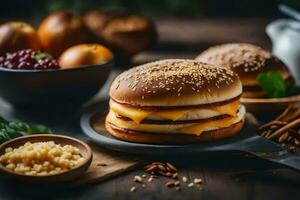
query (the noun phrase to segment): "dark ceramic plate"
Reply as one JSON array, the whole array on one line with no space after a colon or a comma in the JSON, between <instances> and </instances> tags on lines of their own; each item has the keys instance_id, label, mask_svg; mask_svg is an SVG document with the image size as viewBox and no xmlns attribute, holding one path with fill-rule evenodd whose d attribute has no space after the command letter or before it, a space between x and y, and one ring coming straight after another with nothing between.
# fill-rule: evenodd
<instances>
[{"instance_id":1,"label":"dark ceramic plate","mask_svg":"<svg viewBox=\"0 0 300 200\"><path fill-rule=\"evenodd\" d=\"M102 102L97 105L96 109L92 107L84 113L81 119L81 127L84 133L96 143L104 147L118 151L136 154L158 155L179 154L189 154L213 152L228 151L240 151L248 153L276 163L281 164L294 169L300 170L300 157L289 153L279 145L264 138L256 134L255 128L248 123L244 127L241 132L234 137L214 142L205 142L197 144L175 145L166 145L144 144L128 142L119 140L111 136L106 130L104 125L105 115L108 107L107 102Z\"/></svg>"},{"instance_id":2,"label":"dark ceramic plate","mask_svg":"<svg viewBox=\"0 0 300 200\"><path fill-rule=\"evenodd\" d=\"M89 66L74 69L60 70L15 70L3 68L0 67L0 96L7 101L18 107L36 106L49 107L69 104L71 103L79 105L88 100L98 92L107 79L114 64L113 60L105 64Z\"/></svg>"}]
</instances>

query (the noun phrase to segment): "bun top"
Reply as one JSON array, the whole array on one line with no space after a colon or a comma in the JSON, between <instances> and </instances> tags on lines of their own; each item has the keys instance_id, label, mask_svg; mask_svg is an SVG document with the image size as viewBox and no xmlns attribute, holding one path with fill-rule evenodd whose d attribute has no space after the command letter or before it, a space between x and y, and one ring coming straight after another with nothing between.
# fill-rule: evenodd
<instances>
[{"instance_id":1,"label":"bun top","mask_svg":"<svg viewBox=\"0 0 300 200\"><path fill-rule=\"evenodd\" d=\"M276 57L271 53L261 48L261 47L250 44L244 43L229 43L215 46L209 48L200 54L196 59L203 62L219 65L230 68L238 74L244 86L250 86L257 85L257 75L261 72L266 72L275 70L281 74L286 81L289 78L291 78L288 69L285 64Z\"/></svg>"},{"instance_id":2,"label":"bun top","mask_svg":"<svg viewBox=\"0 0 300 200\"><path fill-rule=\"evenodd\" d=\"M229 69L210 65L194 60L169 59L153 62L138 66L124 72L117 77L112 84L110 90L110 97L117 102L127 104L134 106L175 106L196 105L213 103L217 102L221 102L235 98L241 95L242 91L241 83L237 75Z\"/></svg>"}]
</instances>

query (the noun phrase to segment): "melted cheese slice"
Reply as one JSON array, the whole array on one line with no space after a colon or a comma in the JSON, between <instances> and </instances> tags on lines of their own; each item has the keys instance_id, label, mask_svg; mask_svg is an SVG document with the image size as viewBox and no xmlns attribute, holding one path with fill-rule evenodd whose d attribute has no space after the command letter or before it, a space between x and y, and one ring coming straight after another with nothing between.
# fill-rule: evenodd
<instances>
[{"instance_id":1,"label":"melted cheese slice","mask_svg":"<svg viewBox=\"0 0 300 200\"><path fill-rule=\"evenodd\" d=\"M139 123L148 116L152 113L154 112L152 111L148 111L135 108L126 106L124 106L115 102L111 100L110 103L110 107L113 111L122 116L124 116L131 119L132 120L137 123Z\"/></svg>"},{"instance_id":2,"label":"melted cheese slice","mask_svg":"<svg viewBox=\"0 0 300 200\"><path fill-rule=\"evenodd\" d=\"M160 111L153 113L157 116L165 119L169 119L175 121L180 118L185 114L191 111L189 110L173 110L169 111Z\"/></svg>"},{"instance_id":3,"label":"melted cheese slice","mask_svg":"<svg viewBox=\"0 0 300 200\"><path fill-rule=\"evenodd\" d=\"M175 121L182 117L184 115L191 111L196 110L194 109L188 109L168 110L154 111L148 110L144 110L137 108L122 105L111 100L110 103L110 107L113 111L122 116L129 118L135 122L135 123L139 123L150 115L154 115L162 118ZM220 106L214 106L207 108L219 113L220 115L227 114L232 116L235 117L240 104L239 100L238 100L229 104Z\"/></svg>"},{"instance_id":4,"label":"melted cheese slice","mask_svg":"<svg viewBox=\"0 0 300 200\"><path fill-rule=\"evenodd\" d=\"M194 134L198 136L206 130L210 130L211 128L215 128L215 127L219 128L223 128L231 126L235 121L236 121L237 117L231 117L227 118L218 120L213 120L208 122L202 123L201 123L194 125L182 128L181 130L184 132Z\"/></svg>"},{"instance_id":5,"label":"melted cheese slice","mask_svg":"<svg viewBox=\"0 0 300 200\"><path fill-rule=\"evenodd\" d=\"M238 100L237 100L233 102L232 103L221 106L215 106L211 108L213 110L222 114L227 114L232 116L236 116L237 109L238 109L240 105L240 101Z\"/></svg>"}]
</instances>

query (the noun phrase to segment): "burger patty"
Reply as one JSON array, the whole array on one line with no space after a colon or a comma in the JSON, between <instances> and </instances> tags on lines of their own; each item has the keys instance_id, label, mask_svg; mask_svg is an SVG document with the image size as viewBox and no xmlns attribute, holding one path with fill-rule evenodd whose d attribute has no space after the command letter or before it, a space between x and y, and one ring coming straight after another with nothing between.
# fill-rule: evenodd
<instances>
[{"instance_id":1,"label":"burger patty","mask_svg":"<svg viewBox=\"0 0 300 200\"><path fill-rule=\"evenodd\" d=\"M143 110L155 111L166 110L170 110L189 109L194 109L203 108L207 108L215 106L220 106L232 103L233 102L240 99L241 95L241 94L233 98L219 102L217 102L206 104L191 105L179 106L145 106L134 104L132 104L121 102L115 99L111 98L111 100L119 104L130 107L139 108Z\"/></svg>"},{"instance_id":2,"label":"burger patty","mask_svg":"<svg viewBox=\"0 0 300 200\"><path fill-rule=\"evenodd\" d=\"M142 131L127 129L118 127L115 125L109 122L107 122L110 127L114 130L120 132L128 134L153 134L157 135L157 133L155 132L146 131ZM242 121L237 121L239 122L234 123L230 126L228 127L223 127L218 129L227 129L231 127L232 126L236 126L235 125L240 123ZM170 135L187 135L187 134L181 133L170 133L166 135L172 134ZM215 130L217 129L211 129L213 130L209 130L203 131L203 133L210 132ZM161 135L165 135L167 134L161 133ZM188 134L188 135L192 135L190 134Z\"/></svg>"},{"instance_id":3,"label":"burger patty","mask_svg":"<svg viewBox=\"0 0 300 200\"><path fill-rule=\"evenodd\" d=\"M169 120L157 120L145 119L140 122L140 124L179 124L194 123L198 123L205 122L213 120L217 120L224 119L232 116L228 115L225 114L225 115L214 116L214 117L203 119L185 120L175 120L177 121ZM127 117L122 116L118 114L116 114L116 117L122 120L127 121L133 121L133 120Z\"/></svg>"}]
</instances>

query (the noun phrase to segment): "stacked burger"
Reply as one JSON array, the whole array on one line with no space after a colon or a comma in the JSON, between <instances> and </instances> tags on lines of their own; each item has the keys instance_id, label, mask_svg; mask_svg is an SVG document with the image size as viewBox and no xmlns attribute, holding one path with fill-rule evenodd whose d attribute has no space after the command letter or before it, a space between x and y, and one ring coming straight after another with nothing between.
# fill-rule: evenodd
<instances>
[{"instance_id":1,"label":"stacked burger","mask_svg":"<svg viewBox=\"0 0 300 200\"><path fill-rule=\"evenodd\" d=\"M110 90L110 109L105 122L106 128L110 134L119 139L133 142L158 144L181 143L193 143L201 141L211 141L232 136L240 131L244 123L245 110L239 100L242 93L242 86L238 77L234 72L227 68L219 67L193 60L169 59L146 64L133 68L119 75L112 84Z\"/></svg>"},{"instance_id":2,"label":"stacked burger","mask_svg":"<svg viewBox=\"0 0 300 200\"><path fill-rule=\"evenodd\" d=\"M197 56L196 60L216 65L220 65L229 68L238 74L240 78L243 85L243 97L252 98L260 98L268 96L259 84L258 79L258 75L261 73L266 73L274 71L278 73L281 76L287 87L294 84L294 80L287 67L284 63L270 52L258 46L246 43L229 43L227 44L223 44L211 47L204 51L199 55Z\"/></svg>"}]
</instances>

